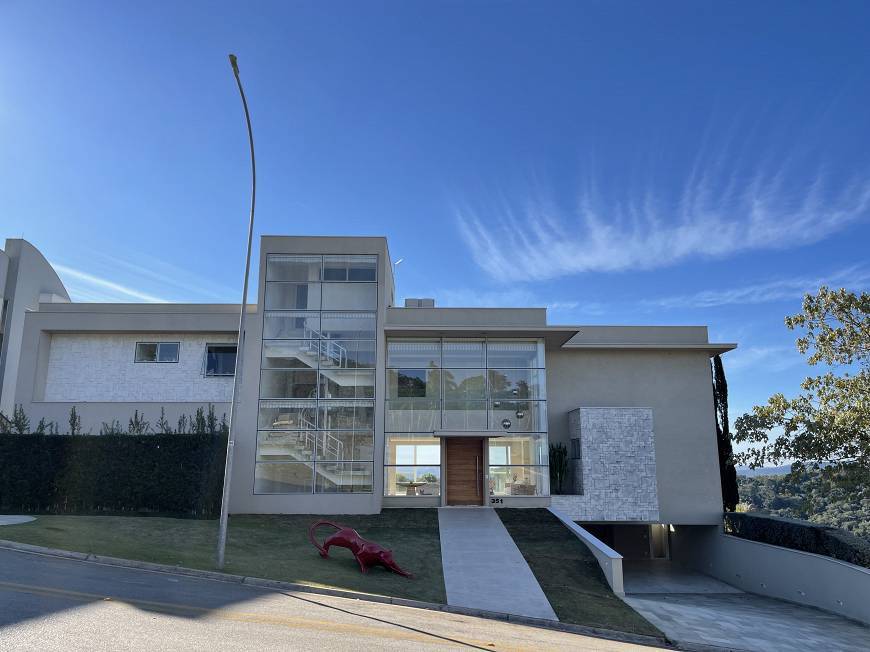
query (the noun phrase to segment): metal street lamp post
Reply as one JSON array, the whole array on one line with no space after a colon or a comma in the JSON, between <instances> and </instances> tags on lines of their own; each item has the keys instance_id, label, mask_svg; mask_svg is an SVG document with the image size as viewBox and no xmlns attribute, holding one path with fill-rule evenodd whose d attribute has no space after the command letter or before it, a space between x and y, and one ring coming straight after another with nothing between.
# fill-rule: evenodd
<instances>
[{"instance_id":1,"label":"metal street lamp post","mask_svg":"<svg viewBox=\"0 0 870 652\"><path fill-rule=\"evenodd\" d=\"M224 565L227 533L229 500L234 450L234 440L236 429L236 406L239 396L245 346L245 331L246 311L253 235L256 192L256 171L253 134L248 106L240 78L236 55L229 53L229 59L242 101L246 121L250 150L251 174L251 194L250 211L246 258L239 322L239 330L233 390L230 409L230 419L222 495L217 551L217 568L223 569Z\"/></svg>"}]
</instances>

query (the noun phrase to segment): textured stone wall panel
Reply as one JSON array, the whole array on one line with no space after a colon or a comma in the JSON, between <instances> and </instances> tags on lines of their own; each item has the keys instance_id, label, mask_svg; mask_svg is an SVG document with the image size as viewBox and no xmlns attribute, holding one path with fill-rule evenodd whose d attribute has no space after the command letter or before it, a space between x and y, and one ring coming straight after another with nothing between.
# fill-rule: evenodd
<instances>
[{"instance_id":1,"label":"textured stone wall panel","mask_svg":"<svg viewBox=\"0 0 870 652\"><path fill-rule=\"evenodd\" d=\"M582 477L574 477L575 487L582 487L582 495L553 496L552 505L564 511L574 520L587 521L659 521L659 513L656 479L655 441L652 408L579 408L569 413L569 430L571 438L580 438L583 459L576 466L578 471L582 469Z\"/></svg>"}]
</instances>

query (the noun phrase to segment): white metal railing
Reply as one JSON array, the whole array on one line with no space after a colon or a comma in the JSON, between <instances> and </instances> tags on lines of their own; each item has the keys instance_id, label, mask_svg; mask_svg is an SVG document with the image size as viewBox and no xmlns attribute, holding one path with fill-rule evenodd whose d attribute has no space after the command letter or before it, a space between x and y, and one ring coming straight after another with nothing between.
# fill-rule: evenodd
<instances>
[{"instance_id":1,"label":"white metal railing","mask_svg":"<svg viewBox=\"0 0 870 652\"><path fill-rule=\"evenodd\" d=\"M324 337L320 332L305 325L303 332L307 349L318 356L322 360L331 360L338 368L343 368L347 360L347 349L334 341Z\"/></svg>"},{"instance_id":2,"label":"white metal railing","mask_svg":"<svg viewBox=\"0 0 870 652\"><path fill-rule=\"evenodd\" d=\"M269 439L277 439L295 435L298 441L301 434L301 444L304 449L315 453L319 437L321 446L325 454L333 454L335 460L343 460L343 451L344 447L343 442L328 431L317 431L314 423L302 416L300 418L300 424L304 429L298 432L274 433L269 434Z\"/></svg>"}]
</instances>

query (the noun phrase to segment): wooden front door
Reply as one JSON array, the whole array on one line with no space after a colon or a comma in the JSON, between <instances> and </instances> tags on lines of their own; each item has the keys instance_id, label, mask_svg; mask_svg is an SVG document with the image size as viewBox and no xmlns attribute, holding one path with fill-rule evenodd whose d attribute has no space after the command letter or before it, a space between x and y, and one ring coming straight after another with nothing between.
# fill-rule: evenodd
<instances>
[{"instance_id":1,"label":"wooden front door","mask_svg":"<svg viewBox=\"0 0 870 652\"><path fill-rule=\"evenodd\" d=\"M446 505L482 505L484 500L483 471L484 458L483 453L483 438L461 437L454 437L445 439L445 467Z\"/></svg>"}]
</instances>

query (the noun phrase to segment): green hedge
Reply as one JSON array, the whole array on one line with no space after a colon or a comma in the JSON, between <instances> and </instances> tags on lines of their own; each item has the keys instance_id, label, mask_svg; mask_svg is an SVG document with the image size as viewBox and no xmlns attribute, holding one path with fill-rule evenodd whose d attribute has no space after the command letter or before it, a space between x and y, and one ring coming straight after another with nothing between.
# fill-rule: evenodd
<instances>
[{"instance_id":1,"label":"green hedge","mask_svg":"<svg viewBox=\"0 0 870 652\"><path fill-rule=\"evenodd\" d=\"M219 515L227 437L219 435L37 435L0 435L0 513L55 513L59 514L142 513L211 518Z\"/></svg>"},{"instance_id":2,"label":"green hedge","mask_svg":"<svg viewBox=\"0 0 870 652\"><path fill-rule=\"evenodd\" d=\"M729 534L751 540L827 556L861 566L870 568L870 544L862 539L843 529L775 516L747 513L725 513L725 531Z\"/></svg>"}]
</instances>

